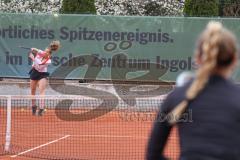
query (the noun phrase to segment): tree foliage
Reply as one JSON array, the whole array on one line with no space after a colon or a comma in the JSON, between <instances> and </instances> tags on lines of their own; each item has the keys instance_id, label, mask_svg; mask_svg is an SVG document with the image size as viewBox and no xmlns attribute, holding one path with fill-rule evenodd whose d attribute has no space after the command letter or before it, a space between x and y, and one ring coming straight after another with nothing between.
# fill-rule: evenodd
<instances>
[{"instance_id":1,"label":"tree foliage","mask_svg":"<svg viewBox=\"0 0 240 160\"><path fill-rule=\"evenodd\" d=\"M240 17L240 1L238 0L225 0L223 4L220 5L222 5L221 9L222 7L222 11L223 15L221 16L230 17Z\"/></svg>"},{"instance_id":2,"label":"tree foliage","mask_svg":"<svg viewBox=\"0 0 240 160\"><path fill-rule=\"evenodd\" d=\"M144 15L153 16L175 16L182 15L182 10L183 6L179 1L173 0L158 1L154 0L148 0L150 1L145 1L144 6Z\"/></svg>"},{"instance_id":3,"label":"tree foliage","mask_svg":"<svg viewBox=\"0 0 240 160\"><path fill-rule=\"evenodd\" d=\"M184 0L94 0L36 0L0 0L0 12L17 13L49 13L82 14L93 14L97 13L99 15L125 15L129 16L133 15L140 16L182 16L183 12Z\"/></svg>"},{"instance_id":4,"label":"tree foliage","mask_svg":"<svg viewBox=\"0 0 240 160\"><path fill-rule=\"evenodd\" d=\"M141 15L148 16L177 16L182 15L184 3L178 0L142 0L144 1L136 0L96 0L95 3L98 15L138 15L143 16Z\"/></svg>"},{"instance_id":5,"label":"tree foliage","mask_svg":"<svg viewBox=\"0 0 240 160\"><path fill-rule=\"evenodd\" d=\"M94 4L94 0L63 0L62 4L61 13L70 14L96 14L96 9Z\"/></svg>"},{"instance_id":6,"label":"tree foliage","mask_svg":"<svg viewBox=\"0 0 240 160\"><path fill-rule=\"evenodd\" d=\"M59 12L61 1L59 0L0 0L0 10L1 12L16 13L55 13Z\"/></svg>"},{"instance_id":7,"label":"tree foliage","mask_svg":"<svg viewBox=\"0 0 240 160\"><path fill-rule=\"evenodd\" d=\"M184 12L186 16L193 16L197 17L202 16L218 16L219 14L219 0L186 0L185 3Z\"/></svg>"}]
</instances>

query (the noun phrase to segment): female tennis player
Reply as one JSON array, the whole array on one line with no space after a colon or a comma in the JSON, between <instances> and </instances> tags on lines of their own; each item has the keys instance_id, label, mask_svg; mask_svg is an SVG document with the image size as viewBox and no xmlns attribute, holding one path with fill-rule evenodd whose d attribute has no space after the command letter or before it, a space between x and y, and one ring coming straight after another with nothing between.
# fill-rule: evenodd
<instances>
[{"instance_id":1,"label":"female tennis player","mask_svg":"<svg viewBox=\"0 0 240 160\"><path fill-rule=\"evenodd\" d=\"M29 73L30 75L30 81L31 95L35 97L37 85L39 88L40 97L45 95L45 91L47 84L47 78L49 75L49 73L47 71L48 66L51 62L51 56L53 51L57 51L58 50L60 46L60 42L58 41L52 41L48 47L43 51L35 48L31 48L31 51L29 55L33 62L32 68ZM44 109L44 102L43 98L40 102L39 111L38 110L38 115L42 116ZM34 98L32 101L32 114L35 115L36 115L37 109L36 101Z\"/></svg>"},{"instance_id":2,"label":"female tennis player","mask_svg":"<svg viewBox=\"0 0 240 160\"><path fill-rule=\"evenodd\" d=\"M232 73L237 63L237 57L238 50L236 40L233 34L218 22L209 22L206 28L200 36L196 50L196 60L199 65L195 78L190 82L181 87L177 87L174 91L170 93L161 107L154 125L148 145L146 159L149 160L162 160L166 159L163 154L164 148L173 124L177 124L179 132L180 144L180 160L240 160L240 90L230 79ZM192 122L181 121L185 118L180 116L184 113L187 113L187 109L192 111ZM163 115L167 115L164 120Z\"/></svg>"}]
</instances>

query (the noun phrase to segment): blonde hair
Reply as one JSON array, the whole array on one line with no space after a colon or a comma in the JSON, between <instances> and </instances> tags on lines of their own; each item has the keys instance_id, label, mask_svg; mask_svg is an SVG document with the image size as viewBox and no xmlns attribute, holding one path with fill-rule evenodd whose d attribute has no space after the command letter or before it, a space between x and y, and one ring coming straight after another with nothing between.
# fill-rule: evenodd
<instances>
[{"instance_id":1,"label":"blonde hair","mask_svg":"<svg viewBox=\"0 0 240 160\"><path fill-rule=\"evenodd\" d=\"M186 92L186 99L176 106L170 114L170 116L173 118L169 119L169 123L172 124L176 123L177 121L185 110L188 105L189 101L195 99L199 93L203 90L206 85L211 74L213 73L214 69L224 67L232 64L237 52L236 38L232 33L223 27L221 23L212 21L208 23L208 24L203 32L200 36L200 38L198 41L198 45L196 49L196 56L201 59L201 66L196 72L196 76L194 80L189 87Z\"/></svg>"},{"instance_id":2,"label":"blonde hair","mask_svg":"<svg viewBox=\"0 0 240 160\"><path fill-rule=\"evenodd\" d=\"M55 40L51 42L49 46L50 49L54 48L52 47L57 47L56 51L59 47L60 49L60 41L56 40ZM54 49L53 51L55 51Z\"/></svg>"}]
</instances>

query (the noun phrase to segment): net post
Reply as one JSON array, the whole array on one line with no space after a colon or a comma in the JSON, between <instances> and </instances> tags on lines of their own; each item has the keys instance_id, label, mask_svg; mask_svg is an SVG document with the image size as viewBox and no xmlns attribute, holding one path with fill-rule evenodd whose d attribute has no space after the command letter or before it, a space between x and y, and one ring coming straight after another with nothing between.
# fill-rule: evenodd
<instances>
[{"instance_id":1,"label":"net post","mask_svg":"<svg viewBox=\"0 0 240 160\"><path fill-rule=\"evenodd\" d=\"M11 138L11 96L7 96L7 115L6 130L6 137L5 141L6 140L5 144L5 148L4 148L6 152L8 152L10 148Z\"/></svg>"}]
</instances>

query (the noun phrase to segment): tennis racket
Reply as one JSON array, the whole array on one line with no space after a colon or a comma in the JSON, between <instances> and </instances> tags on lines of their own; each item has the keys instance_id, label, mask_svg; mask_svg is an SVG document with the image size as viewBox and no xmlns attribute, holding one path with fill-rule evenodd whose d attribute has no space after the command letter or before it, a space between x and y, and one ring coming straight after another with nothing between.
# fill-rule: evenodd
<instances>
[{"instance_id":1,"label":"tennis racket","mask_svg":"<svg viewBox=\"0 0 240 160\"><path fill-rule=\"evenodd\" d=\"M20 48L28 50L32 50L31 49L30 47L21 46L17 46Z\"/></svg>"}]
</instances>

